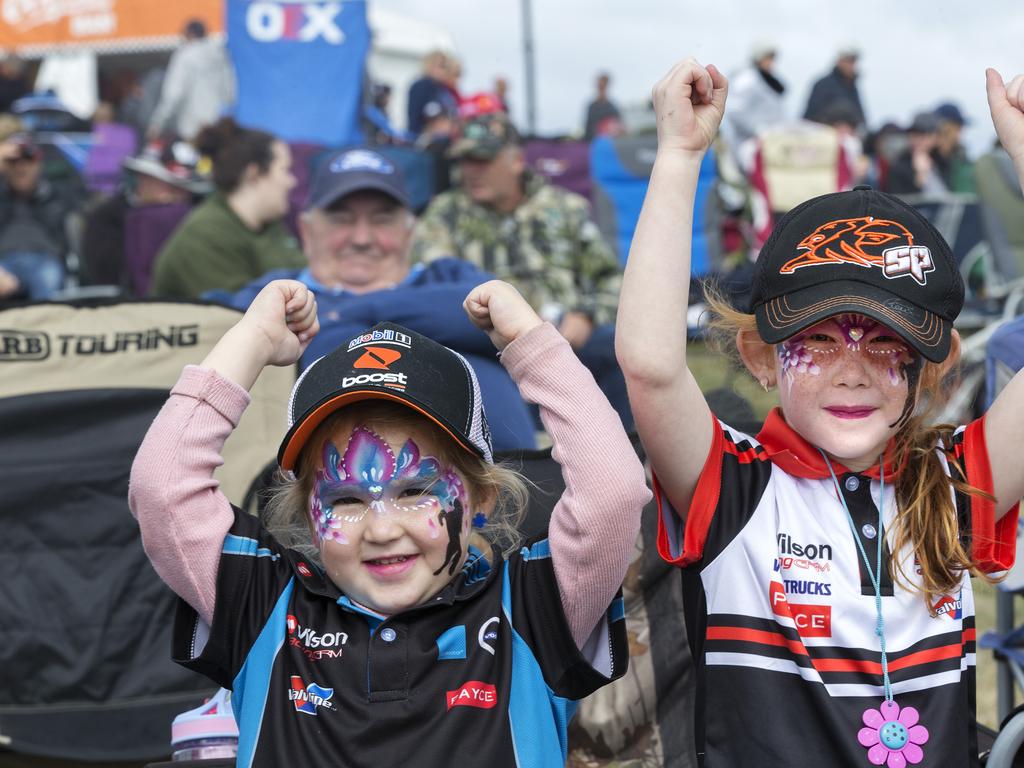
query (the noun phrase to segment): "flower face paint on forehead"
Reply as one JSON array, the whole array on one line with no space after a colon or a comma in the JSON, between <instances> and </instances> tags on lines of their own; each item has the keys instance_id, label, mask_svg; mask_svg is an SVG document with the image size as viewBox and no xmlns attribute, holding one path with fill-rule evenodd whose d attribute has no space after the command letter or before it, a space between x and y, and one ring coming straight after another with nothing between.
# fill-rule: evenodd
<instances>
[{"instance_id":1,"label":"flower face paint on forehead","mask_svg":"<svg viewBox=\"0 0 1024 768\"><path fill-rule=\"evenodd\" d=\"M388 442L365 426L358 426L351 433L344 454L340 454L333 441L325 440L322 447L322 468L318 470L310 498L310 513L318 539L350 543L344 526L359 523L368 512L379 514L400 514L436 512L438 508L452 505L456 499L465 502L465 490L459 476L449 467L444 467L435 457L423 456L413 439L408 439L396 458ZM432 527L432 537L440 534Z\"/></svg>"},{"instance_id":2,"label":"flower face paint on forehead","mask_svg":"<svg viewBox=\"0 0 1024 768\"><path fill-rule=\"evenodd\" d=\"M874 367L883 370L889 383L895 387L906 375L906 368L918 358L903 340L874 319L858 314L843 314L822 322L776 346L783 375L789 381L794 374L820 375L823 367L839 359L842 354L864 354ZM877 329L882 329L864 343L865 338Z\"/></svg>"}]
</instances>

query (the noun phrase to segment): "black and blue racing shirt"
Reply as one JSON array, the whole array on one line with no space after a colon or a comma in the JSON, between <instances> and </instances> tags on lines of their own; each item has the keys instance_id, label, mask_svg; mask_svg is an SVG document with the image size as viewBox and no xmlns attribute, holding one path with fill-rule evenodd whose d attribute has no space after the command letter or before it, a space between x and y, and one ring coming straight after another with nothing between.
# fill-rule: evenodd
<instances>
[{"instance_id":1,"label":"black and blue racing shirt","mask_svg":"<svg viewBox=\"0 0 1024 768\"><path fill-rule=\"evenodd\" d=\"M281 545L249 515L235 509L235 521L224 543L219 569L214 624L209 628L186 603L180 601L174 634L174 659L233 691L233 704L240 731L238 766L389 766L404 763L419 765L563 766L566 754L566 728L577 700L625 673L628 653L621 593L617 595L582 653L576 646L562 608L547 539L532 540L505 560L492 553L490 559L474 548L461 572L427 604L385 618L350 601L314 564Z\"/></svg>"}]
</instances>

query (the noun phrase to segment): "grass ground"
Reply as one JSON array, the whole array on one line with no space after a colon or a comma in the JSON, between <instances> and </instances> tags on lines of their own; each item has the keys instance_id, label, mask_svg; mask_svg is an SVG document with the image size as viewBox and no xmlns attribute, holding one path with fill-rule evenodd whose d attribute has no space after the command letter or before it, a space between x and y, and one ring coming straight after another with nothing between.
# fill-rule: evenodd
<instances>
[{"instance_id":1,"label":"grass ground","mask_svg":"<svg viewBox=\"0 0 1024 768\"><path fill-rule=\"evenodd\" d=\"M765 393L746 371L731 363L720 353L709 350L701 344L691 343L688 347L687 358L692 372L704 393L720 387L728 387L744 397L752 404L758 419L763 418L771 408L778 404L775 391ZM979 722L995 730L999 724L996 696L996 664L991 651L979 649L977 655L977 714ZM979 639L986 631L996 628L996 589L980 579L974 579L977 635ZM1018 693L1018 704L1022 699Z\"/></svg>"}]
</instances>

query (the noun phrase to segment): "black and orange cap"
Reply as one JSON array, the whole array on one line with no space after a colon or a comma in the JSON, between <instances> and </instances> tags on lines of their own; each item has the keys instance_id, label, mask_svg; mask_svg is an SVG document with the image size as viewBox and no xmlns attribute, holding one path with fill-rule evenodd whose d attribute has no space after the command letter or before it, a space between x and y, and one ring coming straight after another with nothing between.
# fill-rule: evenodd
<instances>
[{"instance_id":1,"label":"black and orange cap","mask_svg":"<svg viewBox=\"0 0 1024 768\"><path fill-rule=\"evenodd\" d=\"M464 449L493 464L491 437L475 372L462 355L426 337L393 323L380 323L312 363L294 385L288 407L288 430L278 451L278 462L283 470L293 472L302 449L315 429L331 414L354 403L370 399L390 400L411 408L437 424Z\"/></svg>"},{"instance_id":2,"label":"black and orange cap","mask_svg":"<svg viewBox=\"0 0 1024 768\"><path fill-rule=\"evenodd\" d=\"M955 259L946 241L921 213L897 197L862 186L851 191L822 195L802 203L781 218L756 260L749 307L756 317L759 334L766 343L778 343L821 321L838 314L853 313L865 314L890 328L928 360L941 363L949 353L952 326L964 303L964 285Z\"/></svg>"}]
</instances>

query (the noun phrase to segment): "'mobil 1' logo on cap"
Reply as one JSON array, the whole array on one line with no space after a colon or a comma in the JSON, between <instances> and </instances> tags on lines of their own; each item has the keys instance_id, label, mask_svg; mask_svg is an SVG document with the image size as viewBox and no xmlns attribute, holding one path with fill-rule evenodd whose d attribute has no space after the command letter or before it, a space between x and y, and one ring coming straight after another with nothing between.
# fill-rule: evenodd
<instances>
[{"instance_id":1,"label":"'mobil 1' logo on cap","mask_svg":"<svg viewBox=\"0 0 1024 768\"><path fill-rule=\"evenodd\" d=\"M797 248L801 253L783 265L779 270L781 274L791 274L800 268L830 264L847 264L867 268L880 267L888 280L910 275L919 285L926 285L927 274L936 268L929 247L915 244L913 234L899 222L871 217L861 217L831 221L821 225L799 243Z\"/></svg>"},{"instance_id":2,"label":"'mobil 1' logo on cap","mask_svg":"<svg viewBox=\"0 0 1024 768\"><path fill-rule=\"evenodd\" d=\"M406 334L390 329L384 329L382 330L375 330L360 335L352 339L347 346L347 351L372 344L388 344L411 348L412 342L412 337Z\"/></svg>"}]
</instances>

